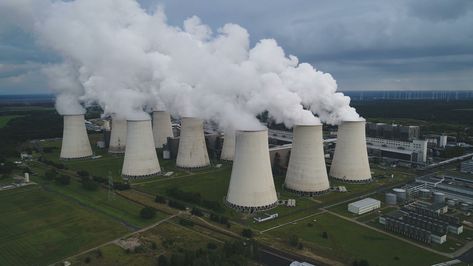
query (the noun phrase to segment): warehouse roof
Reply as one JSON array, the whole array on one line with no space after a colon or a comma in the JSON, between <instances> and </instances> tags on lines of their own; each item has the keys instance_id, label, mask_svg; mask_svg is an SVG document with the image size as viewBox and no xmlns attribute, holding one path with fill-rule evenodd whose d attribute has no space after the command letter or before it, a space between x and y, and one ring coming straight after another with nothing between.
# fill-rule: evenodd
<instances>
[{"instance_id":1,"label":"warehouse roof","mask_svg":"<svg viewBox=\"0 0 473 266\"><path fill-rule=\"evenodd\" d=\"M354 202L350 203L349 205L359 208L360 208L371 205L375 204L379 204L380 202L381 201L371 198L367 198Z\"/></svg>"}]
</instances>

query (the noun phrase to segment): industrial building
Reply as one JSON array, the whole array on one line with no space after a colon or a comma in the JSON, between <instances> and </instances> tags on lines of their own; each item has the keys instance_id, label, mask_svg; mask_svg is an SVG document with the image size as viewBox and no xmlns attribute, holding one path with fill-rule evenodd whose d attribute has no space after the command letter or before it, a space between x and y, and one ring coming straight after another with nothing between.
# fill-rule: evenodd
<instances>
[{"instance_id":1,"label":"industrial building","mask_svg":"<svg viewBox=\"0 0 473 266\"><path fill-rule=\"evenodd\" d=\"M196 168L209 166L210 162L208 154L204 135L203 126L203 122L201 119L190 117L184 117L181 121L181 129L179 141L179 147L176 160L176 166L183 168Z\"/></svg>"},{"instance_id":2,"label":"industrial building","mask_svg":"<svg viewBox=\"0 0 473 266\"><path fill-rule=\"evenodd\" d=\"M296 125L293 129L294 138L285 181L285 187L289 190L302 194L310 195L319 194L328 191L330 187L325 162L323 146L322 125Z\"/></svg>"},{"instance_id":3,"label":"industrial building","mask_svg":"<svg viewBox=\"0 0 473 266\"><path fill-rule=\"evenodd\" d=\"M366 125L366 133L367 137L374 138L378 138L396 140L409 142L416 139L419 139L420 135L420 126L404 126L395 124L375 123L368 122Z\"/></svg>"},{"instance_id":4,"label":"industrial building","mask_svg":"<svg viewBox=\"0 0 473 266\"><path fill-rule=\"evenodd\" d=\"M468 173L473 174L473 159L469 159L471 160L468 160L461 162L460 167L460 171L463 173Z\"/></svg>"},{"instance_id":5,"label":"industrial building","mask_svg":"<svg viewBox=\"0 0 473 266\"><path fill-rule=\"evenodd\" d=\"M89 141L85 124L84 114L75 114L73 115L64 115L63 118L64 119L63 136L61 149L60 156L61 159L78 159L90 157L93 155L90 143Z\"/></svg>"},{"instance_id":6,"label":"industrial building","mask_svg":"<svg viewBox=\"0 0 473 266\"><path fill-rule=\"evenodd\" d=\"M127 143L122 170L122 176L128 178L140 178L147 177L159 174L161 170L155 148L152 130L151 120L127 120Z\"/></svg>"},{"instance_id":7,"label":"industrial building","mask_svg":"<svg viewBox=\"0 0 473 266\"><path fill-rule=\"evenodd\" d=\"M169 137L173 137L173 132L170 115L168 112L162 111L153 111L152 115L153 119L152 126L154 143L156 148L161 148L166 144Z\"/></svg>"},{"instance_id":8,"label":"industrial building","mask_svg":"<svg viewBox=\"0 0 473 266\"><path fill-rule=\"evenodd\" d=\"M368 151L370 155L381 157L388 157L410 162L427 163L427 140L421 140L415 139L411 141L403 141L387 139L366 137Z\"/></svg>"},{"instance_id":9,"label":"industrial building","mask_svg":"<svg viewBox=\"0 0 473 266\"><path fill-rule=\"evenodd\" d=\"M112 117L111 129L110 140L108 148L108 152L111 153L124 153L125 151L126 146L127 130L127 121L123 119L118 119L114 117L113 119Z\"/></svg>"},{"instance_id":10,"label":"industrial building","mask_svg":"<svg viewBox=\"0 0 473 266\"><path fill-rule=\"evenodd\" d=\"M330 176L337 179L347 182L360 183L370 182L372 180L368 157L365 133L365 121L344 121L338 126L337 141L333 158L330 170Z\"/></svg>"},{"instance_id":11,"label":"industrial building","mask_svg":"<svg viewBox=\"0 0 473 266\"><path fill-rule=\"evenodd\" d=\"M367 198L354 202L348 204L348 211L352 213L360 215L371 211L377 209L379 209L381 205L381 201L371 198Z\"/></svg>"},{"instance_id":12,"label":"industrial building","mask_svg":"<svg viewBox=\"0 0 473 266\"><path fill-rule=\"evenodd\" d=\"M227 206L243 212L253 212L262 211L276 207L278 203L278 201L271 168L269 156L268 137L267 130L261 130L257 131L236 131L235 148L235 153L229 186L226 199Z\"/></svg>"}]
</instances>

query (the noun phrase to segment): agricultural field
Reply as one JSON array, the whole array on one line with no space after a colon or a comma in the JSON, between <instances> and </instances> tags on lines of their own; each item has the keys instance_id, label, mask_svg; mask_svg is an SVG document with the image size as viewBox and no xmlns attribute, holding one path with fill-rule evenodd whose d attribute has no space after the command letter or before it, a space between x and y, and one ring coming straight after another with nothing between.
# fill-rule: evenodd
<instances>
[{"instance_id":1,"label":"agricultural field","mask_svg":"<svg viewBox=\"0 0 473 266\"><path fill-rule=\"evenodd\" d=\"M311 251L315 254L324 255L349 264L356 260L364 259L368 261L370 265L429 265L448 260L446 257L440 256L416 247L391 237L340 218L329 213L326 213L311 217L283 227L272 230L261 235L261 240L270 242L277 238L278 245L287 246L289 240L294 234L298 238L303 245L303 248ZM327 238L323 237L323 232L326 232ZM269 233L271 236L264 236Z\"/></svg>"},{"instance_id":2,"label":"agricultural field","mask_svg":"<svg viewBox=\"0 0 473 266\"><path fill-rule=\"evenodd\" d=\"M0 211L1 215L0 224L0 265L44 265L52 263L62 258L111 240L129 232L127 228L118 222L104 215L50 192L46 191L38 186L29 186L22 188L0 192Z\"/></svg>"},{"instance_id":3,"label":"agricultural field","mask_svg":"<svg viewBox=\"0 0 473 266\"><path fill-rule=\"evenodd\" d=\"M22 116L20 115L0 115L0 128L1 128L5 127L8 123L10 121L13 119L20 117Z\"/></svg>"}]
</instances>

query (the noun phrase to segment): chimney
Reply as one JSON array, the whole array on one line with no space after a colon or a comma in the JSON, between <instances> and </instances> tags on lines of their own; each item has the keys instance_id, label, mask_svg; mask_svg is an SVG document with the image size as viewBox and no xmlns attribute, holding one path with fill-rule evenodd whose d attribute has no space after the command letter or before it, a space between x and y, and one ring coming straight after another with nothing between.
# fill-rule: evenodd
<instances>
[{"instance_id":1,"label":"chimney","mask_svg":"<svg viewBox=\"0 0 473 266\"><path fill-rule=\"evenodd\" d=\"M89 157L93 155L92 151L88 137L83 114L76 114L74 115L64 115L63 117L64 121L63 136L60 157L60 159L77 159Z\"/></svg>"},{"instance_id":2,"label":"chimney","mask_svg":"<svg viewBox=\"0 0 473 266\"><path fill-rule=\"evenodd\" d=\"M365 131L365 121L343 121L338 128L336 146L330 170L330 176L343 181L355 183L365 183L371 181L371 173L368 158Z\"/></svg>"},{"instance_id":3,"label":"chimney","mask_svg":"<svg viewBox=\"0 0 473 266\"><path fill-rule=\"evenodd\" d=\"M205 140L203 128L203 121L200 119L192 117L183 117L181 120L181 129L179 143L179 147L177 156L176 161L176 166L183 168L196 168L208 166L210 165L210 163Z\"/></svg>"},{"instance_id":4,"label":"chimney","mask_svg":"<svg viewBox=\"0 0 473 266\"><path fill-rule=\"evenodd\" d=\"M323 146L322 125L296 125L293 129L293 141L291 153L285 181L285 187L290 190L300 194L312 196L318 194L328 191L330 187L325 162Z\"/></svg>"},{"instance_id":5,"label":"chimney","mask_svg":"<svg viewBox=\"0 0 473 266\"><path fill-rule=\"evenodd\" d=\"M254 212L267 210L277 206L278 201L274 184L269 156L268 133L266 129L255 131L236 131L235 148L235 153L233 166L226 201L229 206L239 211L248 212Z\"/></svg>"},{"instance_id":6,"label":"chimney","mask_svg":"<svg viewBox=\"0 0 473 266\"><path fill-rule=\"evenodd\" d=\"M122 176L134 179L135 178L141 178L159 174L161 170L155 148L152 131L151 120L128 120L126 147L122 171Z\"/></svg>"},{"instance_id":7,"label":"chimney","mask_svg":"<svg viewBox=\"0 0 473 266\"><path fill-rule=\"evenodd\" d=\"M167 142L167 138L169 137L173 137L172 125L171 122L170 115L168 112L162 111L154 111L153 114L153 135L156 149L157 148L162 148L164 144L168 143Z\"/></svg>"}]
</instances>

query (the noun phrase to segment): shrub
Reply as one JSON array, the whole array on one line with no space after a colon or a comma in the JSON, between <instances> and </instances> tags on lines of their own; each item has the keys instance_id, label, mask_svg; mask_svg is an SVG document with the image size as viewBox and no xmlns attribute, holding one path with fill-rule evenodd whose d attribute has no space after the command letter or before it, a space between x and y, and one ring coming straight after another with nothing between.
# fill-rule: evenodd
<instances>
[{"instance_id":1,"label":"shrub","mask_svg":"<svg viewBox=\"0 0 473 266\"><path fill-rule=\"evenodd\" d=\"M92 179L93 180L96 182L101 183L107 183L108 180L106 178L98 176L93 176Z\"/></svg>"},{"instance_id":2,"label":"shrub","mask_svg":"<svg viewBox=\"0 0 473 266\"><path fill-rule=\"evenodd\" d=\"M88 177L89 175L90 174L86 171L84 170L80 170L76 172L78 173L77 174L81 177Z\"/></svg>"},{"instance_id":3,"label":"shrub","mask_svg":"<svg viewBox=\"0 0 473 266\"><path fill-rule=\"evenodd\" d=\"M191 214L196 215L194 216L199 216L199 217L203 216L203 212L199 209L194 207L191 212Z\"/></svg>"},{"instance_id":4,"label":"shrub","mask_svg":"<svg viewBox=\"0 0 473 266\"><path fill-rule=\"evenodd\" d=\"M113 188L117 190L120 190L121 191L130 189L130 185L127 183L118 182L114 182L113 184Z\"/></svg>"},{"instance_id":5,"label":"shrub","mask_svg":"<svg viewBox=\"0 0 473 266\"><path fill-rule=\"evenodd\" d=\"M328 239L328 233L324 231L322 234L322 238L327 239Z\"/></svg>"},{"instance_id":6,"label":"shrub","mask_svg":"<svg viewBox=\"0 0 473 266\"><path fill-rule=\"evenodd\" d=\"M290 245L295 247L298 246L299 240L298 236L296 235L291 235L289 238L289 243Z\"/></svg>"},{"instance_id":7,"label":"shrub","mask_svg":"<svg viewBox=\"0 0 473 266\"><path fill-rule=\"evenodd\" d=\"M185 210L186 208L186 206L176 201L170 200L168 203L169 206L173 208L175 208L181 210Z\"/></svg>"},{"instance_id":8,"label":"shrub","mask_svg":"<svg viewBox=\"0 0 473 266\"><path fill-rule=\"evenodd\" d=\"M180 219L179 224L185 226L190 227L194 226L194 222L190 220L184 219Z\"/></svg>"},{"instance_id":9,"label":"shrub","mask_svg":"<svg viewBox=\"0 0 473 266\"><path fill-rule=\"evenodd\" d=\"M213 250L217 249L217 245L214 243L213 242L209 242L207 245L207 249Z\"/></svg>"},{"instance_id":10,"label":"shrub","mask_svg":"<svg viewBox=\"0 0 473 266\"><path fill-rule=\"evenodd\" d=\"M242 236L248 238L252 238L253 236L253 231L250 229L243 229L241 233Z\"/></svg>"},{"instance_id":11,"label":"shrub","mask_svg":"<svg viewBox=\"0 0 473 266\"><path fill-rule=\"evenodd\" d=\"M156 213L155 209L154 209L150 207L144 207L140 212L140 216L144 219L149 219L153 218L156 214Z\"/></svg>"},{"instance_id":12,"label":"shrub","mask_svg":"<svg viewBox=\"0 0 473 266\"><path fill-rule=\"evenodd\" d=\"M160 255L158 258L158 266L168 266L169 264L167 257L164 255Z\"/></svg>"},{"instance_id":13,"label":"shrub","mask_svg":"<svg viewBox=\"0 0 473 266\"><path fill-rule=\"evenodd\" d=\"M70 176L64 175L62 175L58 177L55 180L55 182L59 185L66 185L70 184L70 178L71 180Z\"/></svg>"},{"instance_id":14,"label":"shrub","mask_svg":"<svg viewBox=\"0 0 473 266\"><path fill-rule=\"evenodd\" d=\"M82 179L81 183L83 188L90 191L94 191L98 189L99 188L99 184L92 180L87 177L86 177Z\"/></svg>"},{"instance_id":15,"label":"shrub","mask_svg":"<svg viewBox=\"0 0 473 266\"><path fill-rule=\"evenodd\" d=\"M160 203L166 203L166 200L163 196L157 195L155 199L155 202Z\"/></svg>"}]
</instances>

